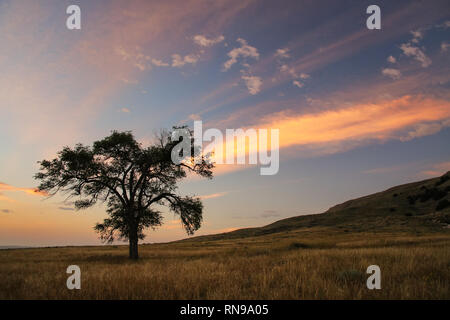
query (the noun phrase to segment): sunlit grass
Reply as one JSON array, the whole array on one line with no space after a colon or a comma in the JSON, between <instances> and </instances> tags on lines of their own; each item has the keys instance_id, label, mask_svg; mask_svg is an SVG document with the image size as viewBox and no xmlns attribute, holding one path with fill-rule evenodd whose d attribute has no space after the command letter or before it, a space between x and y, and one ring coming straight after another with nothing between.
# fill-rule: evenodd
<instances>
[{"instance_id":1,"label":"sunlit grass","mask_svg":"<svg viewBox=\"0 0 450 320\"><path fill-rule=\"evenodd\" d=\"M212 241L194 241L140 246L141 259L136 262L127 260L127 246L47 248L38 249L0 250L0 299L7 299L449 299L450 235L446 233L413 236L406 234L355 233L327 235L306 231L243 239ZM82 273L82 290L68 290L66 286L66 267L74 264L80 266ZM373 264L379 265L382 273L381 290L368 290L366 286L366 268Z\"/></svg>"}]
</instances>

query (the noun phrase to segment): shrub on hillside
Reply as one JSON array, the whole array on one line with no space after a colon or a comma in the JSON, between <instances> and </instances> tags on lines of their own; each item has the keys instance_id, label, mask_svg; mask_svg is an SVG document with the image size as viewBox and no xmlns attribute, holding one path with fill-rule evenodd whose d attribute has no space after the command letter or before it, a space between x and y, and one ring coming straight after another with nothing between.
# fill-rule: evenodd
<instances>
[{"instance_id":1,"label":"shrub on hillside","mask_svg":"<svg viewBox=\"0 0 450 320\"><path fill-rule=\"evenodd\" d=\"M442 200L438 203L436 207L436 211L440 211L446 208L450 207L450 201L446 200L448 199L443 199L445 200Z\"/></svg>"}]
</instances>

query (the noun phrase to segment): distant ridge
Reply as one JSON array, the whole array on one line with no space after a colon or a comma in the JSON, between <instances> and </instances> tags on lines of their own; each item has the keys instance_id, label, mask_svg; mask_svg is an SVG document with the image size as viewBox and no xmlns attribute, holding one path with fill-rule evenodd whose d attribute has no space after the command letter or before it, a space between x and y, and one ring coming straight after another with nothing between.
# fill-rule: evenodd
<instances>
[{"instance_id":1,"label":"distant ridge","mask_svg":"<svg viewBox=\"0 0 450 320\"><path fill-rule=\"evenodd\" d=\"M262 227L240 229L230 232L218 234L200 236L186 239L179 241L200 241L221 240L261 236L269 234L290 232L302 229L314 232L359 232L370 231L377 232L381 231L388 232L442 232L449 228L450 220L450 171L443 176L397 186L377 193L344 202L332 207L324 213L299 216L283 219Z\"/></svg>"}]
</instances>

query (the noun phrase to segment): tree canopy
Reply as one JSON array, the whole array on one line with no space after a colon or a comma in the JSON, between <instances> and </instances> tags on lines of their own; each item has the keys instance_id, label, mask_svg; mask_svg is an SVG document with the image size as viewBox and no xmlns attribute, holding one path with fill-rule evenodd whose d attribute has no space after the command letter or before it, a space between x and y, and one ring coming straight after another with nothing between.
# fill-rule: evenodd
<instances>
[{"instance_id":1,"label":"tree canopy","mask_svg":"<svg viewBox=\"0 0 450 320\"><path fill-rule=\"evenodd\" d=\"M34 178L40 181L39 190L48 192L51 196L61 192L67 195L67 199L77 198L74 203L76 209L86 209L99 202L106 202L108 218L94 227L103 241L111 242L116 239L129 240L130 246L130 258L138 259L138 240L145 237L144 232L145 228L155 228L162 224L162 216L155 206L163 205L179 216L182 224L188 234L192 234L201 227L203 206L199 197L183 196L177 194L178 182L191 173L207 178L212 178L213 165L207 157L194 152L190 158L177 164L172 161L171 156L173 149L183 139L173 140L171 133L163 131L153 145L145 147L138 143L130 131L124 132L113 131L110 135L99 141L95 141L92 146L77 144L73 148L65 147L58 153L56 159L39 161L40 169ZM174 130L189 130L185 127L174 127ZM189 142L194 149L193 138Z\"/></svg>"}]
</instances>

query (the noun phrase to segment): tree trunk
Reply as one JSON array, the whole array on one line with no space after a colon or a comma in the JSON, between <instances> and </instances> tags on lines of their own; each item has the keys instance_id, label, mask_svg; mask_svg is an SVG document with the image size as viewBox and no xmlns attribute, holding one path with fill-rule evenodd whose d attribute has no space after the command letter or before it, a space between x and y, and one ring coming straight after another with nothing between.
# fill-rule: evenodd
<instances>
[{"instance_id":1,"label":"tree trunk","mask_svg":"<svg viewBox=\"0 0 450 320\"><path fill-rule=\"evenodd\" d=\"M138 239L137 228L136 226L132 226L130 229L129 242L129 258L133 260L138 260L139 256L138 251Z\"/></svg>"},{"instance_id":2,"label":"tree trunk","mask_svg":"<svg viewBox=\"0 0 450 320\"><path fill-rule=\"evenodd\" d=\"M138 243L137 238L133 238L132 240L130 237L129 248L129 258L133 260L138 260L139 257L138 252Z\"/></svg>"}]
</instances>

